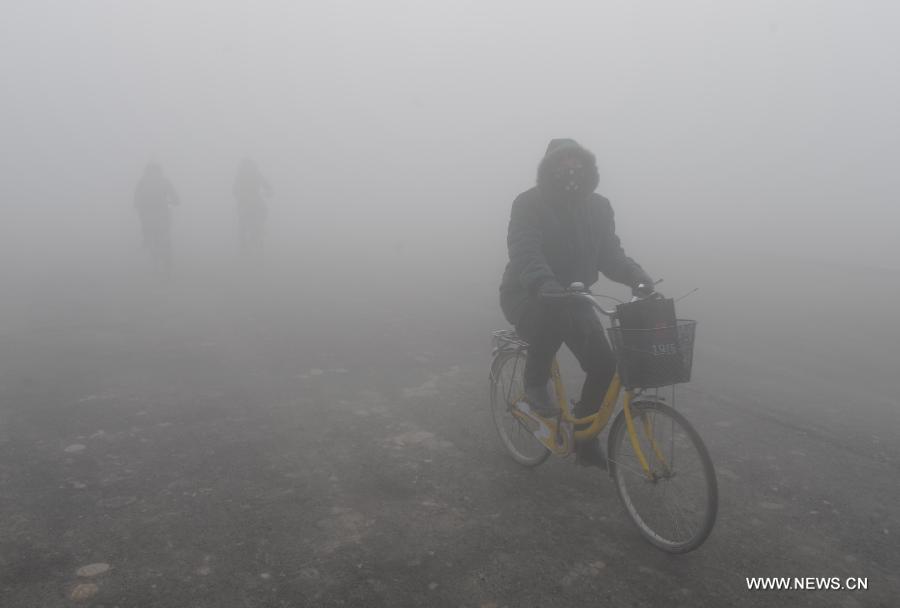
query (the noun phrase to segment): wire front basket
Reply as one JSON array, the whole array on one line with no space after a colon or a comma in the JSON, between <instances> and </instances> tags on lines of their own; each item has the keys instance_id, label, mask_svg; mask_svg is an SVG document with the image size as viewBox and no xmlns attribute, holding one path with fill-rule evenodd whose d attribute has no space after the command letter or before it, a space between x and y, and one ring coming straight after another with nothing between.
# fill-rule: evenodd
<instances>
[{"instance_id":1,"label":"wire front basket","mask_svg":"<svg viewBox=\"0 0 900 608\"><path fill-rule=\"evenodd\" d=\"M678 319L674 327L670 325L647 329L627 329L619 327L612 327L607 331L618 362L618 371L623 384L627 388L654 388L690 381L691 373L696 321Z\"/></svg>"}]
</instances>

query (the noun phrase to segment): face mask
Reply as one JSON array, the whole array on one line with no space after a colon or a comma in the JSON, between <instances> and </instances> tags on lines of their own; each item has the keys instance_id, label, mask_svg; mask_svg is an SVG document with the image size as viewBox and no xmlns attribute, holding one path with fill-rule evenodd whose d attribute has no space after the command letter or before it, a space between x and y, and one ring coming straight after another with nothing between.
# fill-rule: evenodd
<instances>
[{"instance_id":1,"label":"face mask","mask_svg":"<svg viewBox=\"0 0 900 608\"><path fill-rule=\"evenodd\" d=\"M578 158L562 158L559 164L552 173L553 180L557 191L568 196L576 196L586 190L589 179L588 171L584 165Z\"/></svg>"}]
</instances>

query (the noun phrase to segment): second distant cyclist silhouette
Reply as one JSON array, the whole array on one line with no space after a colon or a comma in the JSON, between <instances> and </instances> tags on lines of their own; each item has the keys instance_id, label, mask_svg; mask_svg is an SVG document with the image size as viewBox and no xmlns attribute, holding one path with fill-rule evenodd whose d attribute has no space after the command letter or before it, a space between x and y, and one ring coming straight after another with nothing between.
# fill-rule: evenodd
<instances>
[{"instance_id":1,"label":"second distant cyclist silhouette","mask_svg":"<svg viewBox=\"0 0 900 608\"><path fill-rule=\"evenodd\" d=\"M137 185L134 198L134 205L140 218L144 248L148 251L157 271L167 277L171 276L173 261L172 257L171 218L171 207L180 204L180 200L172 184L163 173L161 166L157 163L149 163Z\"/></svg>"},{"instance_id":2,"label":"second distant cyclist silhouette","mask_svg":"<svg viewBox=\"0 0 900 608\"><path fill-rule=\"evenodd\" d=\"M267 199L271 197L273 191L268 181L261 173L256 163L249 159L244 159L239 165L233 188L233 192L236 200L240 250L243 257L257 259L262 255L267 214Z\"/></svg>"}]
</instances>

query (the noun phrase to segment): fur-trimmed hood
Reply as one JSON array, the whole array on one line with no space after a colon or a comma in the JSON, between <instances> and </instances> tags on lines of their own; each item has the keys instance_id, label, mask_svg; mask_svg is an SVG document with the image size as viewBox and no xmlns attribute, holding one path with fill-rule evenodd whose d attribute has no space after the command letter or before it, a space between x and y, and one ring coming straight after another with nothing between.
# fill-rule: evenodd
<instances>
[{"instance_id":1,"label":"fur-trimmed hood","mask_svg":"<svg viewBox=\"0 0 900 608\"><path fill-rule=\"evenodd\" d=\"M613 209L608 200L595 192L598 180L595 156L572 140L552 140L538 170L538 186L521 193L513 202L507 236L509 258L500 287L500 304L506 318L517 327L531 319L542 318L546 306L536 294L545 282L552 280L563 286L579 281L588 287L597 281L600 272L610 279L633 287L641 283L653 283L644 270L632 259L626 255L616 234ZM579 187L576 194L565 189L574 176L564 171L553 176L553 165L564 152L578 154L584 168L591 168L576 177ZM542 192L549 186L550 192Z\"/></svg>"},{"instance_id":2,"label":"fur-trimmed hood","mask_svg":"<svg viewBox=\"0 0 900 608\"><path fill-rule=\"evenodd\" d=\"M588 182L582 195L587 196L594 192L599 184L599 175L595 155L572 139L553 139L549 143L544 157L539 164L537 175L537 186L545 198L553 199L561 195L556 190L552 174L554 167L564 156L573 155L580 156L588 171Z\"/></svg>"}]
</instances>

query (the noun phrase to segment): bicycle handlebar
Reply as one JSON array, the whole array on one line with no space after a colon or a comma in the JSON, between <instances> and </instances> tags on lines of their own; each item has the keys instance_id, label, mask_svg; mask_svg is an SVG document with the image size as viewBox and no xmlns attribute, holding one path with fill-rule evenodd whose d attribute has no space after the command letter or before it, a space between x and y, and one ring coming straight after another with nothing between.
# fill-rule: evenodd
<instances>
[{"instance_id":1,"label":"bicycle handlebar","mask_svg":"<svg viewBox=\"0 0 900 608\"><path fill-rule=\"evenodd\" d=\"M589 290L585 288L584 284L579 282L574 282L568 287L566 291L558 296L550 296L549 299L582 299L590 303L597 311L610 318L614 318L616 314L616 310L608 310L602 307L596 300L597 297L609 297L593 293ZM634 296L631 301L636 301L660 296L661 295L654 291L642 298ZM638 286L643 288L643 285Z\"/></svg>"},{"instance_id":2,"label":"bicycle handlebar","mask_svg":"<svg viewBox=\"0 0 900 608\"><path fill-rule=\"evenodd\" d=\"M597 300L594 294L585 288L583 284L579 283L573 283L569 288L574 297L583 299L591 304L597 311L610 318L614 317L616 311L603 308Z\"/></svg>"}]
</instances>

